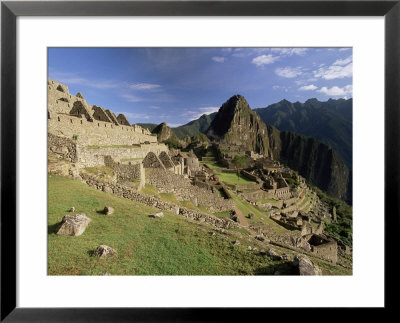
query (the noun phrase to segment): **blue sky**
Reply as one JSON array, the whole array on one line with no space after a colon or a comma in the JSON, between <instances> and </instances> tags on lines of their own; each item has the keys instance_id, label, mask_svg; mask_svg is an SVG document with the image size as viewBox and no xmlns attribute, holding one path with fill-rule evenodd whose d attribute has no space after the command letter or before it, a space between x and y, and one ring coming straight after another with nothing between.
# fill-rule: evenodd
<instances>
[{"instance_id":1,"label":"blue sky","mask_svg":"<svg viewBox=\"0 0 400 323\"><path fill-rule=\"evenodd\" d=\"M88 102L111 110L117 113L124 113L131 123L157 123L165 122L172 127L184 124L201 116L218 110L221 105L234 94L241 94L246 98L252 109L264 107L284 99L303 102L310 98L316 98L323 101L333 98L352 98L352 49L348 48L48 48L49 77L67 85L72 95L81 92Z\"/></svg>"}]
</instances>

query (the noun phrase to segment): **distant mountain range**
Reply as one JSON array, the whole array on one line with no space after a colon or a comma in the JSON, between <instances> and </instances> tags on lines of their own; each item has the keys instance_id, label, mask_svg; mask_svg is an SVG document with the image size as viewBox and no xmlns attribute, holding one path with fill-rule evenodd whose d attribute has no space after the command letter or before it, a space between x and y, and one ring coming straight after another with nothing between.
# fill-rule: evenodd
<instances>
[{"instance_id":1,"label":"distant mountain range","mask_svg":"<svg viewBox=\"0 0 400 323\"><path fill-rule=\"evenodd\" d=\"M303 103L298 102L292 103L284 99L278 103L273 104L265 108L253 109L267 125L271 125L283 131L288 131L315 138L331 147L338 153L349 169L352 169L352 99L333 99L323 102L314 99L310 99ZM200 133L206 133L217 112L207 115L203 115L198 119L192 121L180 127L171 128L178 138L182 139L186 136L190 137ZM154 124L139 124L143 127L147 128L151 131L158 125Z\"/></svg>"},{"instance_id":2,"label":"distant mountain range","mask_svg":"<svg viewBox=\"0 0 400 323\"><path fill-rule=\"evenodd\" d=\"M251 110L245 98L236 94L223 104L218 112L209 115L205 115L182 126L170 129L164 124L139 124L149 129L161 139L164 135L174 142L179 138L189 137L204 133L213 140L230 144L246 146L250 150L266 155L283 162L291 168L296 170L310 182L335 197L351 202L352 196L351 164L352 160L352 100L339 99L322 102L312 98L304 103L292 103L286 100L260 109Z\"/></svg>"},{"instance_id":3,"label":"distant mountain range","mask_svg":"<svg viewBox=\"0 0 400 323\"><path fill-rule=\"evenodd\" d=\"M347 167L352 168L352 99L341 99L335 100L331 99L325 102L321 102L316 99L311 99L303 103L298 102L294 103L284 100L264 108L257 109L253 110L258 113L267 125L272 125L280 130L293 132L317 139L330 146L341 156Z\"/></svg>"},{"instance_id":4,"label":"distant mountain range","mask_svg":"<svg viewBox=\"0 0 400 323\"><path fill-rule=\"evenodd\" d=\"M216 142L238 146L243 146L247 149L270 157L276 160L280 160L291 168L297 171L311 183L333 196L351 202L351 173L335 150L314 138L308 137L291 132L279 130L273 126L265 124L257 113L251 109L243 96L235 95L223 104L214 118L206 134Z\"/></svg>"}]
</instances>

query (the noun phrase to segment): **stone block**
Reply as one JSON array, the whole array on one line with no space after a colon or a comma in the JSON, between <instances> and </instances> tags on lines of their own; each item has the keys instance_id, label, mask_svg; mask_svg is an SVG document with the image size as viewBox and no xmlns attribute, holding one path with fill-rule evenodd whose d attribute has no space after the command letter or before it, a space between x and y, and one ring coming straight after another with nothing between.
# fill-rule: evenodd
<instances>
[{"instance_id":1,"label":"stone block","mask_svg":"<svg viewBox=\"0 0 400 323\"><path fill-rule=\"evenodd\" d=\"M90 218L86 217L86 215L82 213L83 214L69 215L65 215L62 220L61 224L56 233L57 235L70 236L78 236L82 234L84 232L91 220Z\"/></svg>"}]
</instances>

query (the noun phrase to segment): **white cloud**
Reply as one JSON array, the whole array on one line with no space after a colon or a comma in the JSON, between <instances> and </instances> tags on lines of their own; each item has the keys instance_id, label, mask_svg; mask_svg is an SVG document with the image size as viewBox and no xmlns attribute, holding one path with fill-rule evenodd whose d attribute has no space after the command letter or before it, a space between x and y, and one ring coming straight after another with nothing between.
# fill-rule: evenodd
<instances>
[{"instance_id":1,"label":"white cloud","mask_svg":"<svg viewBox=\"0 0 400 323\"><path fill-rule=\"evenodd\" d=\"M295 55L304 56L306 53L308 49L309 48L272 48L271 51L274 52L278 53L282 55L286 55L290 56Z\"/></svg>"},{"instance_id":2,"label":"white cloud","mask_svg":"<svg viewBox=\"0 0 400 323\"><path fill-rule=\"evenodd\" d=\"M289 78L293 78L298 76L302 74L301 68L297 67L298 68L294 68L287 66L287 67L275 69L275 74L282 77Z\"/></svg>"},{"instance_id":3,"label":"white cloud","mask_svg":"<svg viewBox=\"0 0 400 323\"><path fill-rule=\"evenodd\" d=\"M228 53L232 52L233 49L231 48L223 48L220 50L224 53Z\"/></svg>"},{"instance_id":4,"label":"white cloud","mask_svg":"<svg viewBox=\"0 0 400 323\"><path fill-rule=\"evenodd\" d=\"M342 60L340 59L336 60L333 64L334 65L338 65L343 66L348 64L352 62L352 56L350 56Z\"/></svg>"},{"instance_id":5,"label":"white cloud","mask_svg":"<svg viewBox=\"0 0 400 323\"><path fill-rule=\"evenodd\" d=\"M155 110L157 110L161 108L158 106L151 106L148 108Z\"/></svg>"},{"instance_id":6,"label":"white cloud","mask_svg":"<svg viewBox=\"0 0 400 323\"><path fill-rule=\"evenodd\" d=\"M258 66L261 66L274 63L275 61L279 59L279 56L274 56L270 54L268 55L264 55L258 56L254 58L253 57L252 63Z\"/></svg>"},{"instance_id":7,"label":"white cloud","mask_svg":"<svg viewBox=\"0 0 400 323\"><path fill-rule=\"evenodd\" d=\"M352 49L350 48L339 48L339 51L346 51Z\"/></svg>"},{"instance_id":8,"label":"white cloud","mask_svg":"<svg viewBox=\"0 0 400 323\"><path fill-rule=\"evenodd\" d=\"M167 125L172 128L178 127L182 125L182 123L169 123L168 121Z\"/></svg>"},{"instance_id":9,"label":"white cloud","mask_svg":"<svg viewBox=\"0 0 400 323\"><path fill-rule=\"evenodd\" d=\"M111 89L123 87L125 83L111 80L91 80L81 77L74 73L60 73L56 72L51 76L57 81L65 84L68 86L72 84L77 85L81 85L94 88L101 89Z\"/></svg>"},{"instance_id":10,"label":"white cloud","mask_svg":"<svg viewBox=\"0 0 400 323\"><path fill-rule=\"evenodd\" d=\"M225 57L219 56L215 56L211 58L213 59L212 60L215 62L220 63L224 63L225 59Z\"/></svg>"},{"instance_id":11,"label":"white cloud","mask_svg":"<svg viewBox=\"0 0 400 323\"><path fill-rule=\"evenodd\" d=\"M306 85L299 88L298 90L302 91L306 91L318 89L316 88L318 87L312 84L310 85Z\"/></svg>"},{"instance_id":12,"label":"white cloud","mask_svg":"<svg viewBox=\"0 0 400 323\"><path fill-rule=\"evenodd\" d=\"M183 116L187 118L188 121L191 121L199 118L204 114L209 114L215 112L219 110L219 107L213 106L210 106L206 107L196 108L189 110L185 111L183 114Z\"/></svg>"},{"instance_id":13,"label":"white cloud","mask_svg":"<svg viewBox=\"0 0 400 323\"><path fill-rule=\"evenodd\" d=\"M137 113L125 112L116 112L116 114L124 114L129 120L142 119L150 119L150 116L146 114Z\"/></svg>"},{"instance_id":14,"label":"white cloud","mask_svg":"<svg viewBox=\"0 0 400 323\"><path fill-rule=\"evenodd\" d=\"M126 101L131 102L138 102L145 101L145 99L141 98L131 94L123 94L120 96L126 100Z\"/></svg>"},{"instance_id":15,"label":"white cloud","mask_svg":"<svg viewBox=\"0 0 400 323\"><path fill-rule=\"evenodd\" d=\"M288 92L288 91L290 87L275 85L271 88L273 88L273 90L282 90L286 92Z\"/></svg>"},{"instance_id":16,"label":"white cloud","mask_svg":"<svg viewBox=\"0 0 400 323\"><path fill-rule=\"evenodd\" d=\"M133 90L152 90L157 89L161 87L159 84L143 83L133 83L135 84L130 84L128 87Z\"/></svg>"},{"instance_id":17,"label":"white cloud","mask_svg":"<svg viewBox=\"0 0 400 323\"><path fill-rule=\"evenodd\" d=\"M323 93L329 96L341 96L352 95L352 85L347 85L343 87L334 86L330 88L324 87L317 91Z\"/></svg>"},{"instance_id":18,"label":"white cloud","mask_svg":"<svg viewBox=\"0 0 400 323\"><path fill-rule=\"evenodd\" d=\"M352 72L353 68L352 61L352 56L347 57L349 58L336 60L331 66L327 67L322 67L317 70L313 72L315 77L320 77L326 80L330 80L338 78L343 78L352 77Z\"/></svg>"}]
</instances>

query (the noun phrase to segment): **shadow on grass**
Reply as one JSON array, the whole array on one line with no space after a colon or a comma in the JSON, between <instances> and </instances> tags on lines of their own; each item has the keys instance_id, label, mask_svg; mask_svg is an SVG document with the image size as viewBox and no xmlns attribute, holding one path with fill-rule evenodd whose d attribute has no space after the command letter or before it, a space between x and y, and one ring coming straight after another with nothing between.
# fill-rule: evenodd
<instances>
[{"instance_id":1,"label":"shadow on grass","mask_svg":"<svg viewBox=\"0 0 400 323\"><path fill-rule=\"evenodd\" d=\"M61 224L61 222L58 223L53 224L49 225L48 226L48 234L53 234L54 232L54 235Z\"/></svg>"},{"instance_id":2,"label":"shadow on grass","mask_svg":"<svg viewBox=\"0 0 400 323\"><path fill-rule=\"evenodd\" d=\"M97 215L98 214L105 215L104 210L105 209L100 209L102 210L96 210Z\"/></svg>"},{"instance_id":3,"label":"shadow on grass","mask_svg":"<svg viewBox=\"0 0 400 323\"><path fill-rule=\"evenodd\" d=\"M257 268L254 273L256 275L273 275L277 272L279 272L279 275L287 275L285 276L294 275L299 275L298 269L293 266L291 261L280 263L273 265Z\"/></svg>"}]
</instances>

